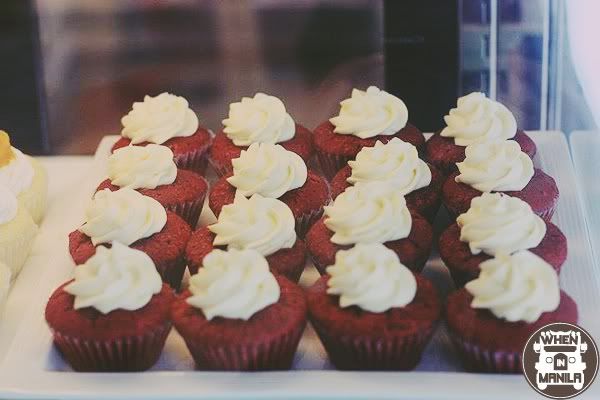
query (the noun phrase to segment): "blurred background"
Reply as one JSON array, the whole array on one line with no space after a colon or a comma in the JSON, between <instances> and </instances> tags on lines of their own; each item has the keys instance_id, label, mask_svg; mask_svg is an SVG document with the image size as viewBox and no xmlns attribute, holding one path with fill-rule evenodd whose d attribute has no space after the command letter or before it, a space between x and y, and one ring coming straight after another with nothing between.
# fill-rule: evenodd
<instances>
[{"instance_id":1,"label":"blurred background","mask_svg":"<svg viewBox=\"0 0 600 400\"><path fill-rule=\"evenodd\" d=\"M3 90L0 96L0 125L12 133L15 144L33 153L66 154L92 154L102 135L120 133L120 120L134 101L166 91L186 97L204 125L216 131L227 114L230 103L260 91L280 97L296 120L311 129L337 112L339 101L348 96L353 87L381 86L401 97L409 105L410 119L425 132L442 128L444 115L455 103L457 96L473 91L482 91L505 104L513 111L522 128L532 130L558 129L568 132L578 129L594 129L600 99L594 97L595 73L598 68L590 54L596 52L593 43L582 47L588 34L577 27L594 6L593 1L539 0L257 0L253 1L147 0L3 0L0 6L0 48L4 56L0 69Z\"/></svg>"}]
</instances>

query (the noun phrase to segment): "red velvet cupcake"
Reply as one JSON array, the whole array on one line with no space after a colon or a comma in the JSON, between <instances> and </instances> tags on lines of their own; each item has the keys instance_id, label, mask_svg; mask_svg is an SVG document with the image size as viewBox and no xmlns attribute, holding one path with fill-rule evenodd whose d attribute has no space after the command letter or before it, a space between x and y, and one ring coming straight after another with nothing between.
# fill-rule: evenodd
<instances>
[{"instance_id":1,"label":"red velvet cupcake","mask_svg":"<svg viewBox=\"0 0 600 400\"><path fill-rule=\"evenodd\" d=\"M465 287L451 294L448 299L446 314L447 322L451 337L467 370L479 372L518 373L522 371L522 351L529 336L545 325L556 322L577 323L578 313L576 304L568 295L560 290L556 273L553 268L539 257L525 250L511 256L501 255L480 264L481 272L478 278L467 283Z\"/></svg>"},{"instance_id":2,"label":"red velvet cupcake","mask_svg":"<svg viewBox=\"0 0 600 400\"><path fill-rule=\"evenodd\" d=\"M434 287L429 281L417 274L413 273L401 264L396 254L381 244L358 244L352 249L338 252L333 266L327 268L328 275L322 276L307 292L310 320L335 367L346 370L409 370L415 368L425 347L432 336L441 313L441 305Z\"/></svg>"},{"instance_id":3,"label":"red velvet cupcake","mask_svg":"<svg viewBox=\"0 0 600 400\"><path fill-rule=\"evenodd\" d=\"M175 213L166 210L155 200L131 189L125 188L114 192L104 190L96 193L92 202L86 213L86 223L80 228L69 235L69 250L75 264L82 264L95 254L98 246L110 247L112 243L119 242L146 253L151 258L163 280L175 289L179 289L185 268L184 251L191 234L190 226Z\"/></svg>"},{"instance_id":4,"label":"red velvet cupcake","mask_svg":"<svg viewBox=\"0 0 600 400\"><path fill-rule=\"evenodd\" d=\"M208 184L203 177L191 171L176 168L171 150L164 146L150 144L146 146L129 146L116 150L108 159L108 178L99 185L97 191L105 189L115 191L123 187L128 187L156 200L167 210L175 213L185 220L194 229L200 216L208 189Z\"/></svg>"},{"instance_id":5,"label":"red velvet cupcake","mask_svg":"<svg viewBox=\"0 0 600 400\"><path fill-rule=\"evenodd\" d=\"M363 147L373 147L377 141L385 143L395 137L412 144L421 152L426 142L422 132L408 122L408 111L404 103L398 98L371 85L366 91L354 89L350 98L342 101L339 115L320 125L314 132L314 140L315 150L323 172L328 179L333 178L337 172L356 156Z\"/></svg>"},{"instance_id":6,"label":"red velvet cupcake","mask_svg":"<svg viewBox=\"0 0 600 400\"><path fill-rule=\"evenodd\" d=\"M394 138L386 144L377 141L373 147L365 147L357 155L355 161L349 161L347 165L340 170L331 181L332 195L334 199L347 188L352 185L367 182L385 182L405 196L408 207L426 218L431 222L437 214L441 201L441 188L445 178L438 170L418 158L418 151L414 146L397 138Z\"/></svg>"},{"instance_id":7,"label":"red velvet cupcake","mask_svg":"<svg viewBox=\"0 0 600 400\"><path fill-rule=\"evenodd\" d=\"M146 96L143 102L134 103L132 109L122 120L123 129L121 133L122 138L117 141L112 150L133 144L133 145L144 146L150 143L163 145L171 149L174 155L174 160L178 168L182 169L191 170L204 176L207 163L207 156L212 140L211 132L199 126L199 122L195 113L189 108L189 104L184 98L167 93L163 93L155 97Z\"/></svg>"},{"instance_id":8,"label":"red velvet cupcake","mask_svg":"<svg viewBox=\"0 0 600 400\"><path fill-rule=\"evenodd\" d=\"M425 218L414 212L410 212L402 195L392 191L384 183L374 182L351 187L337 197L333 204L325 208L325 216L314 224L306 236L307 248L316 268L324 275L326 267L334 263L336 253L340 250L347 249L358 243L382 243L398 255L402 263L412 270L418 272L423 268L431 251L433 236L432 228Z\"/></svg>"},{"instance_id":9,"label":"red velvet cupcake","mask_svg":"<svg viewBox=\"0 0 600 400\"><path fill-rule=\"evenodd\" d=\"M306 324L307 305L303 290L282 276L273 275L264 257L254 250L232 251L214 250L204 258L203 268L190 279L190 288L180 296L173 305L171 313L174 325L183 338L196 363L196 367L201 370L249 371L284 370L291 368L294 356Z\"/></svg>"},{"instance_id":10,"label":"red velvet cupcake","mask_svg":"<svg viewBox=\"0 0 600 400\"><path fill-rule=\"evenodd\" d=\"M110 249L102 248L83 265L78 266L75 271L75 279L60 286L51 296L46 307L45 318L53 334L54 343L64 358L75 371L96 372L142 371L151 368L158 360L171 327L170 310L175 296L168 285L162 283L150 258L142 252L128 248L118 242Z\"/></svg>"},{"instance_id":11,"label":"red velvet cupcake","mask_svg":"<svg viewBox=\"0 0 600 400\"><path fill-rule=\"evenodd\" d=\"M188 243L185 254L189 270L193 275L201 267L204 257L214 249L255 249L266 258L272 271L277 274L285 276L293 282L297 283L305 267L306 255L306 245L296 234L294 228L294 218L290 210L285 204L278 200L263 197L257 194L248 199L239 193L232 204L224 206L216 223L207 227L199 229L193 233Z\"/></svg>"},{"instance_id":12,"label":"red velvet cupcake","mask_svg":"<svg viewBox=\"0 0 600 400\"><path fill-rule=\"evenodd\" d=\"M214 185L209 196L209 205L214 214L218 217L223 206L234 202L236 191L247 197L257 193L265 197L277 198L283 202L291 209L296 221L296 229L299 236L303 237L312 224L319 219L323 212L323 206L331 201L329 185L325 179L313 172L308 170L302 158L278 145L254 143L247 150L243 150L240 157L233 160L233 174L222 178Z\"/></svg>"},{"instance_id":13,"label":"red velvet cupcake","mask_svg":"<svg viewBox=\"0 0 600 400\"><path fill-rule=\"evenodd\" d=\"M567 255L567 239L557 226L534 214L529 205L520 199L497 193L486 193L472 200L470 209L466 213L459 216L457 221L445 230L440 237L438 247L440 256L450 271L457 288L462 286L479 275L479 264L502 252L510 254L520 250L529 250L543 259L553 267L558 275Z\"/></svg>"},{"instance_id":14,"label":"red velvet cupcake","mask_svg":"<svg viewBox=\"0 0 600 400\"><path fill-rule=\"evenodd\" d=\"M535 143L521 130L517 128L517 124L513 115L504 105L486 98L484 93L475 92L458 99L457 108L451 109L449 115L444 117L447 126L428 140L425 147L426 159L446 174L456 171L456 163L461 162L465 159L465 147L472 144L496 142L507 140L513 140L518 143L522 151L532 159L536 152Z\"/></svg>"},{"instance_id":15,"label":"red velvet cupcake","mask_svg":"<svg viewBox=\"0 0 600 400\"><path fill-rule=\"evenodd\" d=\"M442 194L443 202L452 217L467 212L473 198L480 196L484 192L500 192L520 199L529 204L534 212L545 220L550 221L554 212L559 196L558 188L553 178L533 166L531 159L519 149L518 145L513 141L507 141L498 143L471 145L467 148L465 161L457 164L459 171L452 174L448 177L442 188Z\"/></svg>"},{"instance_id":16,"label":"red velvet cupcake","mask_svg":"<svg viewBox=\"0 0 600 400\"><path fill-rule=\"evenodd\" d=\"M253 98L245 97L239 102L230 104L229 117L223 121L224 129L215 136L213 145L210 151L210 161L213 168L219 176L225 176L231 174L233 169L231 161L240 156L242 150L246 150L253 143L279 144L287 150L296 153L308 164L313 154L312 134L308 129L296 123L287 112L282 101L275 97L258 92Z\"/></svg>"}]
</instances>

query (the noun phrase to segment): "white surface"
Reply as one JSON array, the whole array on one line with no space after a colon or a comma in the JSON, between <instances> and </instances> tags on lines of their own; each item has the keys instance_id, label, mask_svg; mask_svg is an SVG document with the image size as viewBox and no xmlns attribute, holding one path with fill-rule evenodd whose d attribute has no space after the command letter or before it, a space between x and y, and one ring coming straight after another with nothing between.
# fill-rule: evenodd
<instances>
[{"instance_id":1,"label":"white surface","mask_svg":"<svg viewBox=\"0 0 600 400\"><path fill-rule=\"evenodd\" d=\"M66 248L66 235L81 223L83 208L97 183L101 180L102 156L95 161L60 158L44 160L52 177L51 206L36 245L36 250L12 291L7 310L9 315L0 326L0 354L0 360L12 336L13 341L0 368L0 397L19 398L93 398L129 399L187 398L327 398L350 399L358 398L431 399L481 399L484 393L486 399L538 399L538 395L526 384L522 376L461 373L456 359L443 328L439 329L416 372L338 372L331 369L320 343L310 329L304 336L295 360L295 371L256 373L213 373L193 371L193 363L180 337L174 331L170 336L160 361L151 372L123 374L93 374L73 373L51 346L51 337L43 317L45 303L52 290L71 276L72 266ZM593 261L582 210L573 183L575 179L566 141L559 132L532 133L541 155L535 162L558 180L561 196L554 220L569 238L570 253L561 278L561 285L579 304L582 325L596 338L600 338L600 322L597 317L600 306L599 272ZM448 275L438 258L434 256L424 271L444 293L448 291ZM600 399L600 384L596 383L579 399ZM303 276L302 282L310 284L317 276L312 266ZM111 143L104 141L98 154L105 154ZM18 330L13 326L17 324L20 315L24 317ZM206 221L209 216L205 213L202 218Z\"/></svg>"}]
</instances>

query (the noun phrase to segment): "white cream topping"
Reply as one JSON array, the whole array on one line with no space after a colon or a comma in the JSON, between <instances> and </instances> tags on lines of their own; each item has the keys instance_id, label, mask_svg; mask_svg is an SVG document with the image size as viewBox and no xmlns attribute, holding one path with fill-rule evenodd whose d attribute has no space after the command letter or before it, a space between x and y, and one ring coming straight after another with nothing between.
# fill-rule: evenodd
<instances>
[{"instance_id":1,"label":"white cream topping","mask_svg":"<svg viewBox=\"0 0 600 400\"><path fill-rule=\"evenodd\" d=\"M432 177L431 172L427 164L419 158L416 147L397 138L393 139L385 144L378 140L373 147L364 147L357 155L355 160L347 162L351 169L351 176L346 180L350 183L381 181L390 185L404 195L429 185Z\"/></svg>"},{"instance_id":2,"label":"white cream topping","mask_svg":"<svg viewBox=\"0 0 600 400\"><path fill-rule=\"evenodd\" d=\"M238 192L233 203L223 207L216 223L208 226L209 230L215 234L214 245L221 246L226 245L229 250L234 249L242 250L249 249L254 249L264 256L270 255L281 249L292 248L296 241L295 224L294 216L288 206L276 199L266 198L257 193L248 199Z\"/></svg>"},{"instance_id":3,"label":"white cream topping","mask_svg":"<svg viewBox=\"0 0 600 400\"><path fill-rule=\"evenodd\" d=\"M351 249L337 251L335 259L335 264L327 268L327 273L331 276L328 282L327 294L339 295L339 305L343 308L351 306L357 306L366 311L377 313L384 312L392 308L403 307L411 303L416 295L417 287L416 279L412 272L401 263L396 253L378 242L370 244L358 244Z\"/></svg>"},{"instance_id":4,"label":"white cream topping","mask_svg":"<svg viewBox=\"0 0 600 400\"><path fill-rule=\"evenodd\" d=\"M117 149L108 159L108 176L112 184L122 188L126 187L133 189L154 189L159 186L171 184L175 181L177 174L177 168L173 158L173 153L168 147L154 144L149 144L145 146L128 146Z\"/></svg>"},{"instance_id":5,"label":"white cream topping","mask_svg":"<svg viewBox=\"0 0 600 400\"><path fill-rule=\"evenodd\" d=\"M287 113L285 106L281 100L276 97L267 95L263 93L258 93L253 97L243 97L241 101L230 104L228 118L222 121L224 128L224 132L227 136L237 146L248 146L253 143L268 143L272 144L284 142L292 139L295 135L295 123L291 116Z\"/></svg>"},{"instance_id":6,"label":"white cream topping","mask_svg":"<svg viewBox=\"0 0 600 400\"><path fill-rule=\"evenodd\" d=\"M278 301L280 296L280 288L276 279L270 271L266 259L258 252L254 250L234 250L225 251L214 249L202 261L203 267L199 269L198 273L190 278L190 285L189 289L192 295L185 301L192 306L201 309L207 320L211 320L215 317L248 320L257 312Z\"/></svg>"},{"instance_id":7,"label":"white cream topping","mask_svg":"<svg viewBox=\"0 0 600 400\"><path fill-rule=\"evenodd\" d=\"M278 198L287 192L303 186L307 179L307 168L302 158L294 152L288 151L280 145L276 145L264 143L254 143L246 150L242 150L239 158L232 159L233 175L226 180L247 198L256 194L271 198Z\"/></svg>"},{"instance_id":8,"label":"white cream topping","mask_svg":"<svg viewBox=\"0 0 600 400\"><path fill-rule=\"evenodd\" d=\"M126 245L130 245L138 240L149 237L162 230L166 223L167 217L164 207L157 201L130 188L125 188L112 192L108 189L97 192L86 211L86 223L78 230L90 237L93 244L110 243L119 242Z\"/></svg>"},{"instance_id":9,"label":"white cream topping","mask_svg":"<svg viewBox=\"0 0 600 400\"><path fill-rule=\"evenodd\" d=\"M554 269L541 258L527 250L523 250L511 255L499 254L494 258L480 264L481 271L478 278L465 284L466 290L473 295L472 307L488 309L497 317L511 322L522 321L529 323L536 322L542 313L556 310L560 302L560 291L558 277Z\"/></svg>"},{"instance_id":10,"label":"white cream topping","mask_svg":"<svg viewBox=\"0 0 600 400\"><path fill-rule=\"evenodd\" d=\"M473 199L468 211L457 218L457 222L461 229L460 240L468 243L472 254L478 254L482 252L492 256L501 253L511 254L517 251L534 248L538 246L546 234L546 223L532 211L530 205L520 199L499 193L483 193L482 195Z\"/></svg>"},{"instance_id":11,"label":"white cream topping","mask_svg":"<svg viewBox=\"0 0 600 400\"><path fill-rule=\"evenodd\" d=\"M330 121L335 127L334 132L341 134L352 135L364 139L380 135L388 136L393 135L406 126L408 119L408 111L404 102L400 99L374 86L370 86L365 92L358 89L353 89L351 97L342 101L339 115L330 119Z\"/></svg>"},{"instance_id":12,"label":"white cream topping","mask_svg":"<svg viewBox=\"0 0 600 400\"><path fill-rule=\"evenodd\" d=\"M331 242L341 245L346 245L358 243L383 243L408 237L412 224L412 218L406 204L405 197L383 182L371 182L369 183L362 183L349 187L335 199L332 205L325 207L325 218L324 222L328 229L334 232Z\"/></svg>"},{"instance_id":13,"label":"white cream topping","mask_svg":"<svg viewBox=\"0 0 600 400\"><path fill-rule=\"evenodd\" d=\"M99 247L94 255L84 264L75 267L74 281L64 287L65 291L75 297L74 306L76 310L88 307L92 307L104 314L119 309L134 311L142 308L151 301L152 296L160 292L163 284L154 264L148 255L141 251L130 248L116 241L111 248Z\"/></svg>"},{"instance_id":14,"label":"white cream topping","mask_svg":"<svg viewBox=\"0 0 600 400\"><path fill-rule=\"evenodd\" d=\"M157 144L162 144L170 139L177 137L185 137L192 136L197 130L199 126L198 116L189 107L189 103L185 98L164 92L155 97L149 96L145 96L144 101L134 103L130 112L125 116L121 120L123 128L121 133L123 137L130 139L132 144L139 144L145 142L149 142Z\"/></svg>"},{"instance_id":15,"label":"white cream topping","mask_svg":"<svg viewBox=\"0 0 600 400\"><path fill-rule=\"evenodd\" d=\"M456 164L460 173L456 178L456 182L462 182L482 192L501 191L520 191L529 183L534 174L534 166L532 161L520 148L519 144L514 141L503 141L505 142L475 144L467 147L465 151L466 157L464 161Z\"/></svg>"},{"instance_id":16,"label":"white cream topping","mask_svg":"<svg viewBox=\"0 0 600 400\"><path fill-rule=\"evenodd\" d=\"M516 120L512 113L502 104L491 100L482 93L474 92L458 99L456 108L452 109L444 118L447 125L440 133L442 137L453 137L455 145L464 146L478 143L495 142L506 140L515 136L517 128Z\"/></svg>"},{"instance_id":17,"label":"white cream topping","mask_svg":"<svg viewBox=\"0 0 600 400\"><path fill-rule=\"evenodd\" d=\"M13 192L17 196L22 192L28 189L32 184L34 173L34 169L28 156L24 154L19 150L13 147L12 146L12 151L14 155L13 159L9 161L8 165L0 167L0 186L4 186Z\"/></svg>"},{"instance_id":18,"label":"white cream topping","mask_svg":"<svg viewBox=\"0 0 600 400\"><path fill-rule=\"evenodd\" d=\"M6 187L0 186L0 225L7 223L11 221L16 217L19 205L18 201L14 193Z\"/></svg>"}]
</instances>

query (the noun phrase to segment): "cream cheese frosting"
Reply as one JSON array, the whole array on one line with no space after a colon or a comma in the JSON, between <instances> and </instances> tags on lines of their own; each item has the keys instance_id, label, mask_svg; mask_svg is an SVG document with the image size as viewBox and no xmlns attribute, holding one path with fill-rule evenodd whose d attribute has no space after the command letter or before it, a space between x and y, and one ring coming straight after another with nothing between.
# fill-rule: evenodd
<instances>
[{"instance_id":1,"label":"cream cheese frosting","mask_svg":"<svg viewBox=\"0 0 600 400\"><path fill-rule=\"evenodd\" d=\"M393 139L385 144L378 140L373 147L364 147L357 155L355 160L347 162L351 169L351 176L347 178L347 182L354 184L361 182L373 182L378 181L386 183L392 186L402 194L405 195L424 187L428 186L431 182L432 177L430 169L426 163L420 159L416 147L397 138Z\"/></svg>"},{"instance_id":2,"label":"cream cheese frosting","mask_svg":"<svg viewBox=\"0 0 600 400\"><path fill-rule=\"evenodd\" d=\"M123 127L121 134L124 138L129 138L134 145L146 142L158 144L162 144L171 139L177 137L187 137L191 136L198 130L199 124L198 117L189 107L189 103L185 98L164 92L155 97L149 96L145 96L143 102L135 102L132 107L131 111L125 116L121 120Z\"/></svg>"},{"instance_id":3,"label":"cream cheese frosting","mask_svg":"<svg viewBox=\"0 0 600 400\"><path fill-rule=\"evenodd\" d=\"M270 271L266 259L258 252L254 250L239 250L233 249L226 251L216 249L206 255L197 274L191 277L189 289L192 295L185 300L193 307L201 309L206 319L210 320L216 317L247 320L255 314L278 301L280 296L280 288L276 279Z\"/></svg>"},{"instance_id":4,"label":"cream cheese frosting","mask_svg":"<svg viewBox=\"0 0 600 400\"><path fill-rule=\"evenodd\" d=\"M479 143L503 141L514 137L517 130L517 126L515 118L511 112L503 105L486 97L484 93L474 92L459 98L457 102L457 107L450 110L449 114L444 117L447 126L441 131L440 135L444 137L453 137L455 145L464 146Z\"/></svg>"},{"instance_id":5,"label":"cream cheese frosting","mask_svg":"<svg viewBox=\"0 0 600 400\"><path fill-rule=\"evenodd\" d=\"M331 241L336 244L345 245L360 243L383 243L408 237L412 226L412 218L406 204L404 196L383 182L369 182L349 187L335 199L332 204L324 208L325 224L328 229L334 232Z\"/></svg>"},{"instance_id":6,"label":"cream cheese frosting","mask_svg":"<svg viewBox=\"0 0 600 400\"><path fill-rule=\"evenodd\" d=\"M31 187L35 172L33 166L29 157L16 148L12 147L13 158L4 166L0 168L0 185L5 187L12 191L17 196Z\"/></svg>"},{"instance_id":7,"label":"cream cheese frosting","mask_svg":"<svg viewBox=\"0 0 600 400\"><path fill-rule=\"evenodd\" d=\"M384 312L392 308L403 307L411 303L416 295L417 287L416 279L412 272L401 263L396 253L378 242L369 244L359 244L348 250L341 250L336 253L335 264L326 270L329 275L327 294L339 295L339 305L343 308L351 306L357 306L366 311L377 313Z\"/></svg>"},{"instance_id":8,"label":"cream cheese frosting","mask_svg":"<svg viewBox=\"0 0 600 400\"><path fill-rule=\"evenodd\" d=\"M473 295L471 306L475 308L489 309L496 317L512 322L522 321L529 323L537 321L542 313L556 310L560 302L560 291L558 277L554 269L541 258L527 250L523 250L511 255L499 254L494 258L480 264L481 271L478 278L467 283L465 287L468 292Z\"/></svg>"},{"instance_id":9,"label":"cream cheese frosting","mask_svg":"<svg viewBox=\"0 0 600 400\"><path fill-rule=\"evenodd\" d=\"M154 189L159 186L172 184L175 180L177 176L177 168L173 158L173 153L168 147L154 144L149 144L145 146L128 146L117 149L108 159L108 177L113 185L123 188L125 187L133 189Z\"/></svg>"},{"instance_id":10,"label":"cream cheese frosting","mask_svg":"<svg viewBox=\"0 0 600 400\"><path fill-rule=\"evenodd\" d=\"M307 179L307 168L302 158L295 153L287 150L280 145L276 145L265 143L252 143L247 150L241 150L240 157L232 160L233 175L226 180L247 198L255 194L271 198L278 198L287 192L303 186Z\"/></svg>"},{"instance_id":11,"label":"cream cheese frosting","mask_svg":"<svg viewBox=\"0 0 600 400\"><path fill-rule=\"evenodd\" d=\"M126 245L130 245L138 240L149 237L156 233L161 231L166 224L167 216L164 207L157 201L130 188L123 188L113 192L107 189L97 192L86 211L86 222L79 230L90 238L93 244L110 243L119 242Z\"/></svg>"},{"instance_id":12,"label":"cream cheese frosting","mask_svg":"<svg viewBox=\"0 0 600 400\"><path fill-rule=\"evenodd\" d=\"M483 193L482 195L473 199L468 211L457 218L457 222L461 229L460 240L468 244L472 254L478 254L482 252L492 256L501 253L511 254L517 251L535 248L540 244L546 233L546 223L532 211L530 205L520 199L499 193Z\"/></svg>"},{"instance_id":13,"label":"cream cheese frosting","mask_svg":"<svg viewBox=\"0 0 600 400\"><path fill-rule=\"evenodd\" d=\"M501 191L519 191L525 188L530 181L534 174L534 166L532 160L521 149L518 143L514 141L506 141L502 142L475 144L467 147L465 151L466 157L464 161L456 164L460 174L455 178L457 182L462 182L482 192Z\"/></svg>"},{"instance_id":14,"label":"cream cheese frosting","mask_svg":"<svg viewBox=\"0 0 600 400\"><path fill-rule=\"evenodd\" d=\"M141 251L130 248L116 241L111 248L99 247L94 255L86 263L75 267L74 281L63 287L65 291L74 296L74 308L78 310L83 308L92 307L104 314L119 309L134 311L142 308L150 302L152 296L160 292L163 284L154 264L148 255Z\"/></svg>"},{"instance_id":15,"label":"cream cheese frosting","mask_svg":"<svg viewBox=\"0 0 600 400\"><path fill-rule=\"evenodd\" d=\"M291 116L287 113L285 106L281 100L276 97L262 93L258 93L253 97L243 97L241 101L230 104L228 118L222 121L224 127L223 131L232 142L237 146L248 146L253 143L268 143L272 144L284 142L292 139L295 135L295 123Z\"/></svg>"},{"instance_id":16,"label":"cream cheese frosting","mask_svg":"<svg viewBox=\"0 0 600 400\"><path fill-rule=\"evenodd\" d=\"M357 89L353 89L351 97L342 101L339 115L330 119L330 121L335 127L334 132L339 134L352 135L364 139L382 135L388 136L393 135L406 126L408 119L408 111L404 102L400 99L374 86L371 86L364 91Z\"/></svg>"},{"instance_id":17,"label":"cream cheese frosting","mask_svg":"<svg viewBox=\"0 0 600 400\"><path fill-rule=\"evenodd\" d=\"M296 242L295 221L293 214L286 204L276 199L268 198L256 194L248 199L240 193L236 192L234 202L223 207L216 223L207 228L216 235L213 244L217 246L227 246L228 250L235 249L241 250L254 249L264 256L270 255L281 249L292 248Z\"/></svg>"},{"instance_id":18,"label":"cream cheese frosting","mask_svg":"<svg viewBox=\"0 0 600 400\"><path fill-rule=\"evenodd\" d=\"M15 195L12 191L5 187L0 186L0 225L6 224L14 219L17 215L19 204L17 199Z\"/></svg>"}]
</instances>

